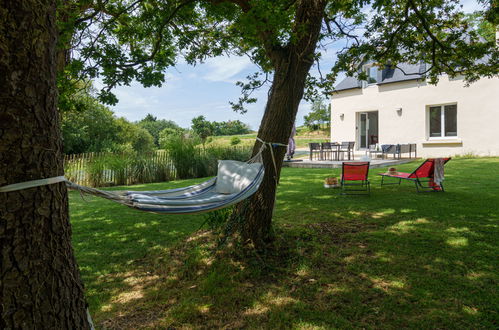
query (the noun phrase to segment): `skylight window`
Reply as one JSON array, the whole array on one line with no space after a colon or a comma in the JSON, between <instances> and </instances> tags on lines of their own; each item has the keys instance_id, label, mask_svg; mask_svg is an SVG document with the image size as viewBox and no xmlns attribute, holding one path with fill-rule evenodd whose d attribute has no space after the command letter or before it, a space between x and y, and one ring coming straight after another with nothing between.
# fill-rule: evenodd
<instances>
[{"instance_id":1,"label":"skylight window","mask_svg":"<svg viewBox=\"0 0 499 330\"><path fill-rule=\"evenodd\" d=\"M365 72L367 76L367 81L366 79L367 85L376 84L378 81L378 69L376 66L372 65L369 65L364 67L364 72Z\"/></svg>"}]
</instances>

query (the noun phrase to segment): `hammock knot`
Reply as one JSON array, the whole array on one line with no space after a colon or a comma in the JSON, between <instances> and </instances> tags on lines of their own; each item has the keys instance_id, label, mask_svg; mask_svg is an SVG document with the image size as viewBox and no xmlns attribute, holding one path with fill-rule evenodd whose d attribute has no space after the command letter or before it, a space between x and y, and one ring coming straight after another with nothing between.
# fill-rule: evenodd
<instances>
[{"instance_id":1,"label":"hammock knot","mask_svg":"<svg viewBox=\"0 0 499 330\"><path fill-rule=\"evenodd\" d=\"M282 146L282 147L286 147L289 145L280 143L272 142L267 142L257 137L256 140L262 143L262 147L260 149L259 153L260 153L264 150L265 146L269 146L275 173L274 178L276 185L279 184L278 173L278 171L275 157L274 152L274 148Z\"/></svg>"}]
</instances>

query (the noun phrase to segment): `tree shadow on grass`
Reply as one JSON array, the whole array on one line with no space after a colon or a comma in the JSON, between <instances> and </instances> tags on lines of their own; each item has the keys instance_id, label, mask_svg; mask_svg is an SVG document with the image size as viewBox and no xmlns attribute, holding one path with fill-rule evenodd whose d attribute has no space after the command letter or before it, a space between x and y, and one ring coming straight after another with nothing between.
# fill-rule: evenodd
<instances>
[{"instance_id":1,"label":"tree shadow on grass","mask_svg":"<svg viewBox=\"0 0 499 330\"><path fill-rule=\"evenodd\" d=\"M496 278L493 249L482 254L479 259L470 258L474 243L466 245L451 243L457 237L455 232L440 231L436 237L434 224L430 221L417 221L385 227L348 220L341 223L322 223L279 227L274 249L266 256L256 256L237 246L229 246L212 255L215 239L209 232L200 232L172 249L134 262L124 281L127 287L111 300L108 318L99 318L100 324L107 328L154 328L158 327L215 328L309 328L314 327L337 328L494 328L494 303ZM475 235L473 241L480 241L482 237Z\"/></svg>"},{"instance_id":2,"label":"tree shadow on grass","mask_svg":"<svg viewBox=\"0 0 499 330\"><path fill-rule=\"evenodd\" d=\"M87 298L91 309L103 309L109 300L127 286L124 282L126 278L117 274L124 274L135 260L140 259L156 250L161 250L182 240L198 229L202 222L202 216L165 216L137 211L119 204L98 198L85 195L83 200L77 192L71 192L70 197L70 216L73 233L73 245L87 293ZM156 189L155 185L150 185L149 188Z\"/></svg>"}]
</instances>

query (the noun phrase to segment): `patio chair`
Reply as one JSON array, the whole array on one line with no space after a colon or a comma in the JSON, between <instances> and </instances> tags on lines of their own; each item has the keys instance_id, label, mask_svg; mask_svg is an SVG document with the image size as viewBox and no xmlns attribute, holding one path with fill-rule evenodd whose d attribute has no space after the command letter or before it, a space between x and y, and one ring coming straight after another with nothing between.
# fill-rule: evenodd
<instances>
[{"instance_id":1,"label":"patio chair","mask_svg":"<svg viewBox=\"0 0 499 330\"><path fill-rule=\"evenodd\" d=\"M336 143L328 142L323 142L325 143L321 143L321 145L322 155L324 160L333 160L338 159L337 150L337 145Z\"/></svg>"},{"instance_id":2,"label":"patio chair","mask_svg":"<svg viewBox=\"0 0 499 330\"><path fill-rule=\"evenodd\" d=\"M309 143L310 153L310 160L313 160L313 156L316 155L316 158L319 160L323 159L322 158L322 152L320 143Z\"/></svg>"},{"instance_id":3,"label":"patio chair","mask_svg":"<svg viewBox=\"0 0 499 330\"><path fill-rule=\"evenodd\" d=\"M439 191L444 192L444 187L442 182L435 182L435 163L438 158L429 158L422 163L417 169L410 173L403 172L389 173L379 173L382 177L381 185L391 185L396 184L400 185L402 180L406 180L413 181L415 184L417 192L437 192ZM452 158L439 158L442 162L442 167L441 180L443 180L443 166ZM384 182L385 177L388 177L398 179L398 182L388 183Z\"/></svg>"},{"instance_id":4,"label":"patio chair","mask_svg":"<svg viewBox=\"0 0 499 330\"><path fill-rule=\"evenodd\" d=\"M400 159L402 158L402 154L405 153L409 153L410 156L410 154L411 148L409 144L398 144L397 147L397 158Z\"/></svg>"},{"instance_id":5,"label":"patio chair","mask_svg":"<svg viewBox=\"0 0 499 330\"><path fill-rule=\"evenodd\" d=\"M417 158L417 144L409 144L410 148L409 154L409 158L411 158L412 151L414 154L414 158Z\"/></svg>"},{"instance_id":6,"label":"patio chair","mask_svg":"<svg viewBox=\"0 0 499 330\"><path fill-rule=\"evenodd\" d=\"M416 152L416 144L398 144L394 154L394 158L397 157L398 159L402 158L402 154L408 154L408 158L412 158L412 153L414 153L414 157L415 159L417 155Z\"/></svg>"},{"instance_id":7,"label":"patio chair","mask_svg":"<svg viewBox=\"0 0 499 330\"><path fill-rule=\"evenodd\" d=\"M392 154L395 160L397 153L397 145L389 144L383 144L385 145L381 145L382 155L382 159L384 159L388 156L386 155Z\"/></svg>"},{"instance_id":8,"label":"patio chair","mask_svg":"<svg viewBox=\"0 0 499 330\"><path fill-rule=\"evenodd\" d=\"M339 150L340 155L341 154L343 160L344 158L344 154L347 153L348 160L354 160L354 155L353 151L355 143L354 141L351 141L347 142L341 142L341 144Z\"/></svg>"},{"instance_id":9,"label":"patio chair","mask_svg":"<svg viewBox=\"0 0 499 330\"><path fill-rule=\"evenodd\" d=\"M387 144L381 146L382 152L382 158L385 159L387 155L393 155L394 160L395 159L400 159L402 158L402 154L408 154L409 158L412 158L412 153L414 153L414 158L418 157L417 156L416 144Z\"/></svg>"},{"instance_id":10,"label":"patio chair","mask_svg":"<svg viewBox=\"0 0 499 330\"><path fill-rule=\"evenodd\" d=\"M370 184L368 179L368 175L370 162L343 162L342 165L341 186L342 190L342 194L349 195L370 195Z\"/></svg>"},{"instance_id":11,"label":"patio chair","mask_svg":"<svg viewBox=\"0 0 499 330\"><path fill-rule=\"evenodd\" d=\"M368 154L369 158L373 158L372 156L374 155L374 159L378 158L377 157L377 155L381 155L383 158L383 151L379 149L378 145L376 144L372 144L368 147L370 148L366 150L366 154Z\"/></svg>"}]
</instances>

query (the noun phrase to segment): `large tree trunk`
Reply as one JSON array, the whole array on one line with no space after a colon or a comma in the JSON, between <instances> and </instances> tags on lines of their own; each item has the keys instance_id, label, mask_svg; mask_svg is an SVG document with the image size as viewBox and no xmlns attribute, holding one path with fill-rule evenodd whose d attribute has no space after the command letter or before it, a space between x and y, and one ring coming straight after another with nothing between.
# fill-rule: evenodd
<instances>
[{"instance_id":1,"label":"large tree trunk","mask_svg":"<svg viewBox=\"0 0 499 330\"><path fill-rule=\"evenodd\" d=\"M71 231L68 215L67 190L64 183L45 186L0 194L0 329L16 329L20 328L67 329L89 328L82 285L71 245ZM56 69L56 45L55 0L2 0L0 10L0 186L31 180L63 175L63 158L58 113L56 108L57 96L55 81Z\"/></svg>"},{"instance_id":2,"label":"large tree trunk","mask_svg":"<svg viewBox=\"0 0 499 330\"><path fill-rule=\"evenodd\" d=\"M296 24L299 28L298 41L285 47L276 48L268 47L267 52L275 67L273 82L262 121L257 136L265 142L270 142L287 144L294 124L299 104L303 96L307 75L313 63L313 57L319 35L324 13L325 1L319 0L304 0L297 3ZM244 207L245 218L243 224L242 236L245 241L250 241L259 249L264 248L266 244L272 241L273 237L271 225L276 192L276 181L278 180L286 148L282 147L274 147L275 167L269 151L264 152L265 177L257 193L252 196L248 205L240 206L239 213ZM254 153L261 147L258 141L255 146Z\"/></svg>"}]
</instances>

